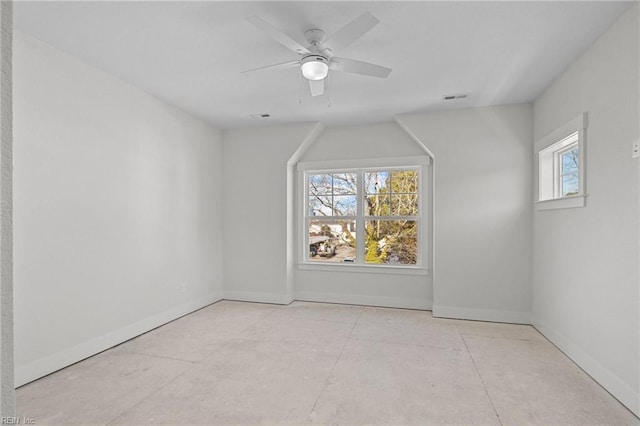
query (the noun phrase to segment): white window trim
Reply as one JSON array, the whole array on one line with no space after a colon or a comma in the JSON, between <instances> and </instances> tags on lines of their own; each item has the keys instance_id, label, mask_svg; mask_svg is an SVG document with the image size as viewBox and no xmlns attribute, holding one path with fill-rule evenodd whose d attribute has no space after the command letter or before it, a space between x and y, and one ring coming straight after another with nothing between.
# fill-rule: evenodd
<instances>
[{"instance_id":1,"label":"white window trim","mask_svg":"<svg viewBox=\"0 0 640 426\"><path fill-rule=\"evenodd\" d=\"M536 198L534 201L537 210L547 210L582 207L586 206L586 198L588 195L586 191L586 131L588 123L588 117L586 112L576 117L572 120L535 142L535 157L538 172ZM579 187L578 194L569 196L561 197L558 196L557 180L557 171L555 166L552 167L554 176L552 176L554 188L553 187L554 197L542 199L542 193L541 180L543 177L542 157L548 149L559 142L567 140L566 145L554 150L556 152L575 144L569 137L577 133L578 140L579 182Z\"/></svg>"},{"instance_id":2,"label":"white window trim","mask_svg":"<svg viewBox=\"0 0 640 426\"><path fill-rule=\"evenodd\" d=\"M425 267L420 267L408 265L408 266L381 265L375 264L361 264L339 263L314 263L306 261L303 261L297 265L299 270L329 271L336 272L343 272L387 274L402 275L429 275L429 268Z\"/></svg>"},{"instance_id":3,"label":"white window trim","mask_svg":"<svg viewBox=\"0 0 640 426\"><path fill-rule=\"evenodd\" d=\"M584 207L586 195L579 195L568 196L560 198L547 200L536 201L536 206L538 210L550 210L567 208L571 208Z\"/></svg>"},{"instance_id":4,"label":"white window trim","mask_svg":"<svg viewBox=\"0 0 640 426\"><path fill-rule=\"evenodd\" d=\"M300 202L297 203L298 233L298 270L309 270L369 273L382 273L412 275L429 275L428 260L428 220L425 216L423 201L429 200L429 185L425 181L428 174L426 168L432 163L429 156L413 156L411 157L396 157L380 159L365 159L307 162L301 162L297 163L298 177L298 195ZM321 173L348 172L352 170L368 168L375 169L388 169L417 168L419 172L419 222L418 249L420 256L417 265L388 265L357 263L327 263L312 262L307 259L308 235L306 228L306 213L305 208L307 199L305 173L309 171ZM358 211L362 211L362 181L360 178L358 190ZM364 256L365 248L359 246L359 255Z\"/></svg>"}]
</instances>

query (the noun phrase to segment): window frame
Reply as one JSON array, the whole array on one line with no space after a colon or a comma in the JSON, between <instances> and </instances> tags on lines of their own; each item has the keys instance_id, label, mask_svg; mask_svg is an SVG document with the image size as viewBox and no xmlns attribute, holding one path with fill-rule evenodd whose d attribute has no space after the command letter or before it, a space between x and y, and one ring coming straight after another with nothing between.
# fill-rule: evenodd
<instances>
[{"instance_id":1,"label":"window frame","mask_svg":"<svg viewBox=\"0 0 640 426\"><path fill-rule=\"evenodd\" d=\"M430 164L430 159L427 155L414 157L401 157L382 159L367 159L314 162L301 162L297 164L299 193L298 212L297 216L299 233L297 250L298 256L298 268L327 271L372 272L411 274L428 274L427 240L429 223L427 214L424 209L429 196L428 185L426 181L427 174L427 168ZM355 220L356 226L356 241L365 241L365 222L378 219L385 220L401 220L408 218L417 222L418 231L417 240L417 246L418 254L416 264L374 264L365 262L366 244L362 243L357 244L357 250L355 262L320 262L308 260L309 242L308 222L320 218L309 214L309 204L308 175L325 174L357 173L357 208L355 216L321 216L321 221L344 220ZM416 170L418 175L418 216L369 216L365 214L365 202L364 173L378 171L395 171L397 170Z\"/></svg>"},{"instance_id":2,"label":"window frame","mask_svg":"<svg viewBox=\"0 0 640 426\"><path fill-rule=\"evenodd\" d=\"M546 210L582 207L586 206L586 140L587 114L583 113L539 140L535 144L535 156L537 164L537 187L535 205L538 210ZM565 196L561 195L562 184L561 159L562 155L578 146L578 193Z\"/></svg>"}]
</instances>

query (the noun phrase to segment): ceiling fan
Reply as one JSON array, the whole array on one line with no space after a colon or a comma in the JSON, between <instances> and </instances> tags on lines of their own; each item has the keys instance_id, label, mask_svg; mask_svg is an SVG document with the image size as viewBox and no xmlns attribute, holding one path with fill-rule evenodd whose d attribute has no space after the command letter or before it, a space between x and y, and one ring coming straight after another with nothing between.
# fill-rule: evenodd
<instances>
[{"instance_id":1,"label":"ceiling fan","mask_svg":"<svg viewBox=\"0 0 640 426\"><path fill-rule=\"evenodd\" d=\"M378 24L379 20L370 13L366 12L346 25L331 36L327 38L321 29L311 29L303 33L308 44L306 48L291 37L269 23L260 18L255 16L248 18L249 22L295 53L299 55L298 60L261 67L243 71L245 73L266 69L277 70L299 67L303 76L309 81L309 87L312 96L318 96L324 93L325 80L330 70L357 74L381 78L387 78L392 70L386 67L365 62L334 56L334 52L350 45Z\"/></svg>"}]
</instances>

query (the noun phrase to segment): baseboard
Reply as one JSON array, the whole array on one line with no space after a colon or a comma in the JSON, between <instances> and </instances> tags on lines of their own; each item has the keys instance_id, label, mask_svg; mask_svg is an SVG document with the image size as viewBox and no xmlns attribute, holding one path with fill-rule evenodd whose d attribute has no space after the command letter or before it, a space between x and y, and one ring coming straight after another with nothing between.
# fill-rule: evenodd
<instances>
[{"instance_id":1,"label":"baseboard","mask_svg":"<svg viewBox=\"0 0 640 426\"><path fill-rule=\"evenodd\" d=\"M15 382L16 388L101 352L178 318L216 302L222 299L222 295L218 293L213 293L196 301L188 302L109 333L47 356L22 366L16 366L15 373Z\"/></svg>"},{"instance_id":2,"label":"baseboard","mask_svg":"<svg viewBox=\"0 0 640 426\"><path fill-rule=\"evenodd\" d=\"M510 311L468 308L437 306L433 305L433 317L472 320L496 322L520 324L531 324L531 314L528 312Z\"/></svg>"},{"instance_id":3,"label":"baseboard","mask_svg":"<svg viewBox=\"0 0 640 426\"><path fill-rule=\"evenodd\" d=\"M396 308L430 310L432 304L431 300L425 300L409 298L402 298L386 297L363 295L355 295L328 293L304 292L298 292L295 296L296 300L303 301L358 305Z\"/></svg>"},{"instance_id":4,"label":"baseboard","mask_svg":"<svg viewBox=\"0 0 640 426\"><path fill-rule=\"evenodd\" d=\"M544 322L537 320L534 316L533 326L567 356L611 394L615 398L628 408L631 412L640 418L640 393L624 382L617 376L612 373L604 366L581 348L565 336L554 329Z\"/></svg>"},{"instance_id":5,"label":"baseboard","mask_svg":"<svg viewBox=\"0 0 640 426\"><path fill-rule=\"evenodd\" d=\"M293 301L292 297L286 294L272 293L249 292L239 291L224 291L223 295L223 299L228 300L263 303L287 305Z\"/></svg>"}]
</instances>

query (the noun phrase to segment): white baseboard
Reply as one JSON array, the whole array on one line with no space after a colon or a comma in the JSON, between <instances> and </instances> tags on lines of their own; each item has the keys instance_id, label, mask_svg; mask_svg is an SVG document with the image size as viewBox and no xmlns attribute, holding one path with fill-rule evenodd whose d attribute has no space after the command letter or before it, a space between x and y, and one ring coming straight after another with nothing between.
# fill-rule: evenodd
<instances>
[{"instance_id":1,"label":"white baseboard","mask_svg":"<svg viewBox=\"0 0 640 426\"><path fill-rule=\"evenodd\" d=\"M339 294L329 293L305 292L300 292L295 294L295 300L303 301L360 305L397 308L426 310L430 310L432 304L431 300L426 300L406 298L400 298L360 295Z\"/></svg>"},{"instance_id":2,"label":"white baseboard","mask_svg":"<svg viewBox=\"0 0 640 426\"><path fill-rule=\"evenodd\" d=\"M634 389L609 370L580 347L572 342L570 339L558 332L547 324L539 320L534 317L533 326L542 334L613 396L637 416L640 417L640 392Z\"/></svg>"},{"instance_id":3,"label":"white baseboard","mask_svg":"<svg viewBox=\"0 0 640 426\"><path fill-rule=\"evenodd\" d=\"M510 311L468 308L437 306L433 305L433 317L472 320L496 322L522 324L531 324L531 314L528 312Z\"/></svg>"},{"instance_id":4,"label":"white baseboard","mask_svg":"<svg viewBox=\"0 0 640 426\"><path fill-rule=\"evenodd\" d=\"M196 301L188 302L109 333L55 353L21 366L15 366L15 386L18 387L40 378L110 348L178 318L221 300L223 296L219 293L213 293Z\"/></svg>"},{"instance_id":5,"label":"white baseboard","mask_svg":"<svg viewBox=\"0 0 640 426\"><path fill-rule=\"evenodd\" d=\"M293 301L292 297L286 294L272 293L249 292L239 291L223 291L223 299L227 300L231 300L249 302L265 303L287 305Z\"/></svg>"}]
</instances>

